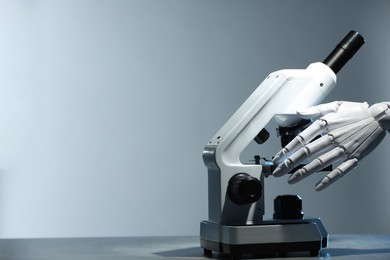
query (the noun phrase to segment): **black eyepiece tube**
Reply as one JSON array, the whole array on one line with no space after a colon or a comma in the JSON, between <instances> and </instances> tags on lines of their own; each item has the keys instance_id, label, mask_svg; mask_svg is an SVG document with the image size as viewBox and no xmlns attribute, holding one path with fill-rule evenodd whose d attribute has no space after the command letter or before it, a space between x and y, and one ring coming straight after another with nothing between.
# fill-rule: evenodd
<instances>
[{"instance_id":1,"label":"black eyepiece tube","mask_svg":"<svg viewBox=\"0 0 390 260\"><path fill-rule=\"evenodd\" d=\"M353 56L360 48L365 42L364 38L356 31L350 31L338 45L335 48L323 62L326 65L330 68L337 74L340 70Z\"/></svg>"}]
</instances>

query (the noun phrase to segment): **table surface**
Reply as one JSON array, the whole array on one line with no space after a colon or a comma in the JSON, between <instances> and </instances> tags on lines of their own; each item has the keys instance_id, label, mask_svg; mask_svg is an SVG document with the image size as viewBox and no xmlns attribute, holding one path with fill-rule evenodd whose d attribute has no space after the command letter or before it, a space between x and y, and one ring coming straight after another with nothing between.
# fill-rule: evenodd
<instances>
[{"instance_id":1,"label":"table surface","mask_svg":"<svg viewBox=\"0 0 390 260\"><path fill-rule=\"evenodd\" d=\"M5 260L54 259L81 260L92 259L96 260L105 259L135 259L139 260L146 259L211 259L203 256L203 251L199 246L199 238L195 236L190 237L123 237L101 238L64 238L42 239L4 239L0 240L0 259ZM287 259L386 259L390 259L390 235L331 235L329 247L322 250L320 257L309 257L308 253L299 253L289 254ZM279 258L271 257L249 256L244 259L277 259ZM229 259L228 255L222 255L214 254L212 259Z\"/></svg>"}]
</instances>

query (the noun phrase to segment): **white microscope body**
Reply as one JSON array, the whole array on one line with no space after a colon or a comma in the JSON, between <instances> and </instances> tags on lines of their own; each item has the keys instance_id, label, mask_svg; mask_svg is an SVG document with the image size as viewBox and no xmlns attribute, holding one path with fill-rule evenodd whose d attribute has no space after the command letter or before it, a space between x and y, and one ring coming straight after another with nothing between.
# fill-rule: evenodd
<instances>
[{"instance_id":1,"label":"white microscope body","mask_svg":"<svg viewBox=\"0 0 390 260\"><path fill-rule=\"evenodd\" d=\"M269 220L264 220L264 176L270 175L272 171L269 165L263 164L243 164L240 160L240 154L271 120L276 120L277 124L282 127L292 126L301 120L296 114L297 110L319 104L336 85L336 73L348 61L364 42L363 38L355 32L351 31L323 63L319 62L311 64L305 69L289 69L273 72L267 77L208 143L203 152L203 159L208 171L208 199L209 221L202 221L200 234L201 246L206 254L210 254L214 251L221 253L230 253L233 259L239 259L241 254L250 253L258 253L304 251L309 251L316 256L321 249L327 246L328 234L319 219Z\"/></svg>"}]
</instances>

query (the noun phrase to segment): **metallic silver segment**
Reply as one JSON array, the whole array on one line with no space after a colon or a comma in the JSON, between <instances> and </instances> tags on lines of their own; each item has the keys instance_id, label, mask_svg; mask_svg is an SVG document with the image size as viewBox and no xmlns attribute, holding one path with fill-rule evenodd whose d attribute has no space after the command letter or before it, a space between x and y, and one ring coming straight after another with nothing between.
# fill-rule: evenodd
<instances>
[{"instance_id":1,"label":"metallic silver segment","mask_svg":"<svg viewBox=\"0 0 390 260\"><path fill-rule=\"evenodd\" d=\"M205 221L201 223L201 234L200 238L206 240L218 243L233 245L258 244L287 243L301 242L320 241L328 239L328 234L319 219L309 219L282 221L272 220L266 221L262 224L254 225L246 225L238 226L222 225L221 223Z\"/></svg>"}]
</instances>

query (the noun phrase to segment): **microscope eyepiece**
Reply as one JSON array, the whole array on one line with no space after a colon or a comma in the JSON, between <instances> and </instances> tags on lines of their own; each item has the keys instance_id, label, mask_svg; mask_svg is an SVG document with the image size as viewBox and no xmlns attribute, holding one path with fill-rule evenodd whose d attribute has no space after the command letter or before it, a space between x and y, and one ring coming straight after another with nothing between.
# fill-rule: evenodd
<instances>
[{"instance_id":1,"label":"microscope eyepiece","mask_svg":"<svg viewBox=\"0 0 390 260\"><path fill-rule=\"evenodd\" d=\"M360 48L365 42L365 41L362 35L355 31L350 31L341 41L323 62L326 65L330 68L337 74L340 70L353 56Z\"/></svg>"}]
</instances>

